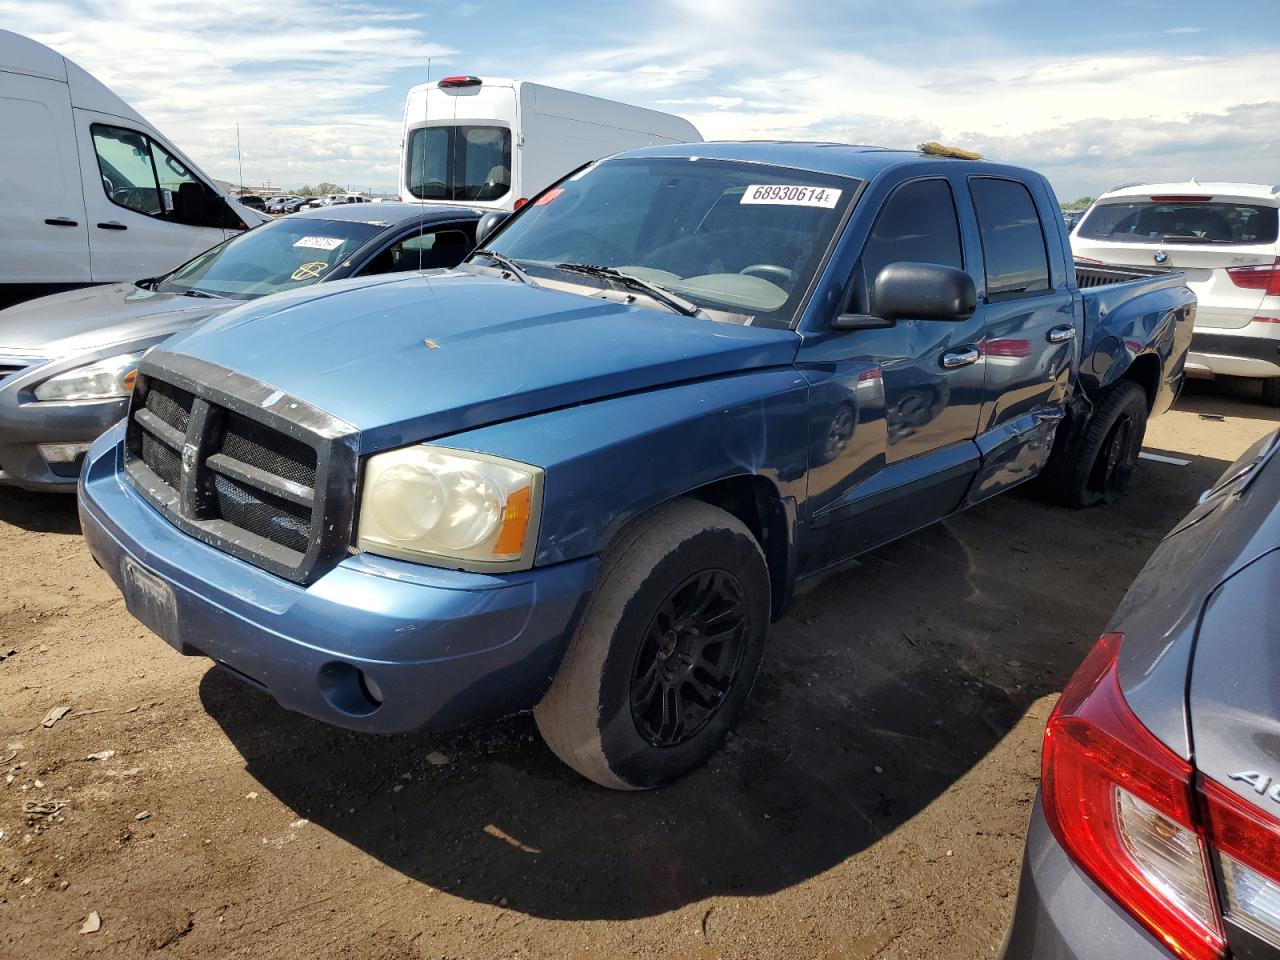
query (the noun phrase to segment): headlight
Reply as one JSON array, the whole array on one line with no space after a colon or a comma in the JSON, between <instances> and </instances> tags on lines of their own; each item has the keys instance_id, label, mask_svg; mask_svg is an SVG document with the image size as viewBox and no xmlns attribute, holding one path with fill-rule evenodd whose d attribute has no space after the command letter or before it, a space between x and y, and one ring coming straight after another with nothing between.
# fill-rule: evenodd
<instances>
[{"instance_id":1,"label":"headlight","mask_svg":"<svg viewBox=\"0 0 1280 960\"><path fill-rule=\"evenodd\" d=\"M360 550L416 561L471 569L510 570L531 565L540 507L542 471L536 467L486 455L421 445L371 456L365 468L358 532L358 546Z\"/></svg>"},{"instance_id":2,"label":"headlight","mask_svg":"<svg viewBox=\"0 0 1280 960\"><path fill-rule=\"evenodd\" d=\"M136 377L138 364L147 351L140 351L103 359L59 374L40 384L34 391L36 398L41 401L62 401L118 398L130 396Z\"/></svg>"}]
</instances>

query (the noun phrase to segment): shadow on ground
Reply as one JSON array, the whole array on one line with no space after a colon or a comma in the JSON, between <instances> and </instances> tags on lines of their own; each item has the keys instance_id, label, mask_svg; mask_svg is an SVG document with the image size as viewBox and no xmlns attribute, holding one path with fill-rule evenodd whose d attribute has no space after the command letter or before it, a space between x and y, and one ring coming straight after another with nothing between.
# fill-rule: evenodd
<instances>
[{"instance_id":1,"label":"shadow on ground","mask_svg":"<svg viewBox=\"0 0 1280 960\"><path fill-rule=\"evenodd\" d=\"M763 675L731 738L707 768L660 792L612 794L576 777L543 746L530 719L519 718L447 737L376 738L339 731L281 709L266 696L213 669L201 681L202 702L243 756L250 773L299 814L414 879L479 902L504 901L512 910L557 919L633 918L668 911L710 896L767 894L812 877L871 845L941 795L1001 740L1035 700L1062 687L1157 542L1227 464L1198 457L1187 468L1145 463L1123 504L1079 513L1047 506L1027 492L1004 497L878 551L813 587L772 631ZM427 757L434 750L449 759L437 767ZM1110 576L1097 575L1101 557Z\"/></svg>"},{"instance_id":2,"label":"shadow on ground","mask_svg":"<svg viewBox=\"0 0 1280 960\"><path fill-rule=\"evenodd\" d=\"M73 494L53 493L36 493L9 487L0 486L0 524L7 524L34 533L48 533L78 535L81 531L77 512L76 499Z\"/></svg>"}]
</instances>

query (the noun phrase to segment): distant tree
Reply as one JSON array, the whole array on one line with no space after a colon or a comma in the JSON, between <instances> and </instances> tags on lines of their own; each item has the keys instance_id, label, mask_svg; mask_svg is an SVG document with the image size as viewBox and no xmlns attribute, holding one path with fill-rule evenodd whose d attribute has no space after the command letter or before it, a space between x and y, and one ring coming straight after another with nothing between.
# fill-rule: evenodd
<instances>
[{"instance_id":1,"label":"distant tree","mask_svg":"<svg viewBox=\"0 0 1280 960\"><path fill-rule=\"evenodd\" d=\"M1061 208L1065 211L1079 211L1087 209L1094 201L1093 197L1084 196L1063 204Z\"/></svg>"},{"instance_id":2,"label":"distant tree","mask_svg":"<svg viewBox=\"0 0 1280 960\"><path fill-rule=\"evenodd\" d=\"M345 192L341 185L327 181L323 181L314 186L308 185L301 186L296 192L296 195L306 197L322 196L328 194Z\"/></svg>"}]
</instances>

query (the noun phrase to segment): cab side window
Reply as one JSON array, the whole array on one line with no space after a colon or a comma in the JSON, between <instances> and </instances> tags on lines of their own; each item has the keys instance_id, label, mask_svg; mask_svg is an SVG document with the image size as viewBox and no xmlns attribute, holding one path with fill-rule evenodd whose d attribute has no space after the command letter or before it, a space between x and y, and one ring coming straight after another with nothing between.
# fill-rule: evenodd
<instances>
[{"instance_id":1,"label":"cab side window","mask_svg":"<svg viewBox=\"0 0 1280 960\"><path fill-rule=\"evenodd\" d=\"M988 301L1002 300L1050 290L1047 250L1041 221L1033 199L1025 185L1014 180L986 177L972 177L968 183L975 207L985 263Z\"/></svg>"},{"instance_id":2,"label":"cab side window","mask_svg":"<svg viewBox=\"0 0 1280 960\"><path fill-rule=\"evenodd\" d=\"M163 212L155 171L151 161L148 138L132 130L95 124L91 129L104 191L113 203L142 214L159 217Z\"/></svg>"},{"instance_id":3,"label":"cab side window","mask_svg":"<svg viewBox=\"0 0 1280 960\"><path fill-rule=\"evenodd\" d=\"M910 182L896 188L880 211L855 271L850 312L874 315L873 288L875 278L883 267L896 262L923 262L963 268L963 248L954 196L948 180L937 178Z\"/></svg>"},{"instance_id":4,"label":"cab side window","mask_svg":"<svg viewBox=\"0 0 1280 960\"><path fill-rule=\"evenodd\" d=\"M91 130L103 188L111 202L135 212L158 218L195 226L235 226L221 222L222 206L215 203L206 185L194 176L182 162L149 137L135 130L101 124L93 124Z\"/></svg>"},{"instance_id":5,"label":"cab side window","mask_svg":"<svg viewBox=\"0 0 1280 960\"><path fill-rule=\"evenodd\" d=\"M369 264L359 272L360 277L388 273L434 269L449 269L460 264L469 252L473 244L473 237L468 231L454 227L446 229L416 233L401 239L377 254Z\"/></svg>"}]
</instances>

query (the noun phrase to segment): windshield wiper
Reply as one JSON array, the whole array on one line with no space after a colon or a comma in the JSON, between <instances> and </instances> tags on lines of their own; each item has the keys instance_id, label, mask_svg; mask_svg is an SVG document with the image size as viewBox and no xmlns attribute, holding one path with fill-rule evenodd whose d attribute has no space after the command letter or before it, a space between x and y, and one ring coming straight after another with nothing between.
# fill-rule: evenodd
<instances>
[{"instance_id":1,"label":"windshield wiper","mask_svg":"<svg viewBox=\"0 0 1280 960\"><path fill-rule=\"evenodd\" d=\"M579 263L556 263L555 268L562 270L618 281L625 286L640 290L682 315L693 317L701 316L703 311L695 304L675 294L656 284L633 275L627 274L610 267Z\"/></svg>"},{"instance_id":2,"label":"windshield wiper","mask_svg":"<svg viewBox=\"0 0 1280 960\"><path fill-rule=\"evenodd\" d=\"M180 295L184 296L200 298L219 299L221 298L217 296L194 288L189 288Z\"/></svg>"},{"instance_id":3,"label":"windshield wiper","mask_svg":"<svg viewBox=\"0 0 1280 960\"><path fill-rule=\"evenodd\" d=\"M498 264L503 270L523 283L539 286L516 262L505 256L486 249L480 249L472 252L471 257L482 256L491 260Z\"/></svg>"}]
</instances>

